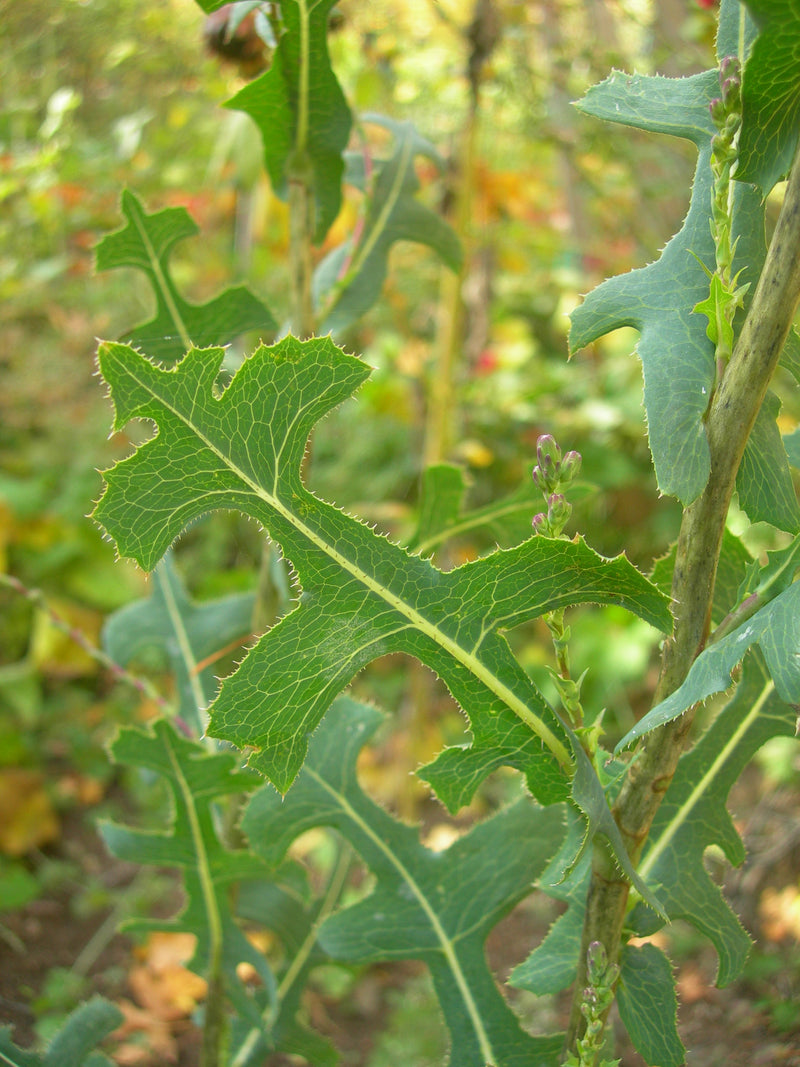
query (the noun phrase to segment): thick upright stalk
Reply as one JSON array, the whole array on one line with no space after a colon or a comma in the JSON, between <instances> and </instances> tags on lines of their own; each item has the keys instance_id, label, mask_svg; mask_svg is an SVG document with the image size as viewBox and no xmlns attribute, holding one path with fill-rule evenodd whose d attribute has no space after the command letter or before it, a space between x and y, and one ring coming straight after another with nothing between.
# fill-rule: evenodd
<instances>
[{"instance_id":1,"label":"thick upright stalk","mask_svg":"<svg viewBox=\"0 0 800 1067\"><path fill-rule=\"evenodd\" d=\"M704 493L685 510L677 548L672 590L675 615L674 635L665 645L655 703L662 701L681 684L708 637L716 568L728 510L745 445L772 377L800 300L800 152L795 159L778 221L753 300L729 364L710 405L706 428L711 457L711 472ZM644 737L613 810L634 862L639 858L658 807L672 779L694 716L691 711ZM582 948L568 1041L573 1048L581 1029L580 1000L586 981L586 953L591 942L600 941L612 963L618 960L630 887L602 845L595 848L591 885L588 894Z\"/></svg>"}]
</instances>

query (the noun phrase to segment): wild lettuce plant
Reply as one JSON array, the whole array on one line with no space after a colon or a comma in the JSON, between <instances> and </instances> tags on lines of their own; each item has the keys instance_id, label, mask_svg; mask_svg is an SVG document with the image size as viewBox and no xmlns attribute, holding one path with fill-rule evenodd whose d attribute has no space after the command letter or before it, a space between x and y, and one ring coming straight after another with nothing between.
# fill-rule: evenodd
<instances>
[{"instance_id":1,"label":"wild lettuce plant","mask_svg":"<svg viewBox=\"0 0 800 1067\"><path fill-rule=\"evenodd\" d=\"M800 17L788 0L722 0L716 68L684 79L614 73L577 105L590 116L691 141L698 157L686 222L653 264L605 282L573 313L570 343L574 351L623 324L638 329L649 440L658 487L684 505L679 542L646 578L623 556L602 558L584 538L563 535L578 455L542 438L531 483L507 501L463 512L464 482L457 468L443 463L424 472L418 530L406 545L395 543L307 489L303 459L316 423L355 392L371 370L336 345L336 336L378 298L394 241L423 241L452 269L459 265L459 244L446 224L419 201L414 159L438 153L412 126L377 118L394 138L387 157L369 161L348 151L353 118L331 67L325 35L333 0L284 0L278 5L243 5L268 20L275 47L270 68L229 102L256 121L273 189L290 203L292 308L280 315L240 288L199 307L182 300L169 273L169 252L194 226L179 208L149 214L130 191L122 196L125 227L99 244L99 268L136 267L148 275L158 303L155 319L98 351L118 430L139 419L153 427L151 437L108 471L94 517L119 549L154 576L153 596L108 624L108 650L124 664L145 640L165 646L179 678L177 715L119 733L113 758L163 777L173 802L167 828L151 834L109 824L102 831L113 853L140 863L176 866L183 874L187 905L174 919L138 923L197 935L194 968L208 979L202 1063L255 1067L280 1050L319 1067L337 1062L334 1048L302 1020L301 993L311 969L326 959L360 962L414 958L427 964L449 1033L452 1067L591 1067L604 1055L606 1019L614 999L633 1042L648 1064L682 1065L673 970L663 950L642 939L680 918L709 938L719 956L718 984L731 983L743 966L750 940L702 864L711 844L739 863L744 849L726 809L727 792L767 738L794 734L800 693L797 562L800 515L790 467L800 453L796 434L782 439L770 381L779 362L800 380L800 342L792 327L800 290L800 170L796 164L800 87L793 51L800 40ZM414 657L441 677L469 721L471 744L447 748L419 774L452 813L469 802L491 771L504 765L520 771L524 795L437 853L363 793L354 762L381 718L345 692L363 666L392 651ZM248 631L251 596L198 605L189 599L169 559L170 548L193 521L221 508L254 518L295 572L289 602L217 691L207 654ZM580 681L571 677L566 609L581 604L619 604L664 633L662 668L653 708L609 753L603 750L598 708L584 709ZM568 1034L531 1035L499 992L486 961L484 939L503 915L534 890L568 903L544 941L512 971L511 985L542 995L575 986ZM445 572L430 557L456 530L523 513L532 527L511 546ZM538 617L553 636L557 707L548 702L511 651L505 632ZM333 827L347 844L322 893L315 896L288 850L300 833L317 826ZM358 230L313 270L311 253L337 216L344 179L365 192ZM725 525L733 492L750 520L782 530L786 547L755 560ZM375 887L355 905L339 903L351 851L371 870ZM249 328L274 337L283 320L290 330L232 367L223 345ZM691 734L694 711L708 696L731 689L727 704L698 739ZM274 929L285 952L270 962L244 936L248 922ZM779 218L767 244L764 200L788 175ZM248 961L261 981L248 987L236 969Z\"/></svg>"}]
</instances>

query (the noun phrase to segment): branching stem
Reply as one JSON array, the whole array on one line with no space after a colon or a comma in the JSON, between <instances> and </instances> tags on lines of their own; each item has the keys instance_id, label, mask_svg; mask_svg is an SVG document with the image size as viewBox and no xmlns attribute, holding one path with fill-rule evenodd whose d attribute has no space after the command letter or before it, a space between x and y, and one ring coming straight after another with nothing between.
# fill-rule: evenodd
<instances>
[{"instance_id":1,"label":"branching stem","mask_svg":"<svg viewBox=\"0 0 800 1067\"><path fill-rule=\"evenodd\" d=\"M706 426L711 457L711 473L703 494L685 510L678 542L672 589L676 627L664 650L655 704L666 698L683 682L694 659L701 652L708 637L714 584L722 536L741 457L793 321L800 295L800 152L793 165L780 214L748 315L708 414ZM691 711L644 737L615 804L614 813L634 862L639 858L658 807L672 779L694 718ZM568 1042L573 1049L582 1030L581 993L586 984L586 951L595 940L605 947L610 963L617 963L630 887L602 846L594 852L593 874L588 896L581 954Z\"/></svg>"}]
</instances>

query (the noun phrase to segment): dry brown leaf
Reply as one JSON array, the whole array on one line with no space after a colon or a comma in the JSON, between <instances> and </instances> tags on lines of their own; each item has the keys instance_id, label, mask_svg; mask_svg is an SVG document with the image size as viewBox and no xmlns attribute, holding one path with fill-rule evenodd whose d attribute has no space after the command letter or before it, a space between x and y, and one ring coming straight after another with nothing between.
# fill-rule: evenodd
<instances>
[{"instance_id":1,"label":"dry brown leaf","mask_svg":"<svg viewBox=\"0 0 800 1067\"><path fill-rule=\"evenodd\" d=\"M133 967L129 974L129 984L137 1000L142 1006L162 1020L173 1020L189 1016L206 995L207 985L204 979L187 969L184 965L194 954L196 940L193 934L157 932L150 935L144 944L136 948L135 953L140 962Z\"/></svg>"}]
</instances>

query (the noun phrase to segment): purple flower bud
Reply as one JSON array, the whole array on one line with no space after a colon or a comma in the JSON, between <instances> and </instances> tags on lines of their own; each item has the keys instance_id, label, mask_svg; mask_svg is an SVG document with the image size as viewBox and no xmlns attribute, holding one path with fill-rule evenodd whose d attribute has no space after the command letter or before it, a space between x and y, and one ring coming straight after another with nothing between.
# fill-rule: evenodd
<instances>
[{"instance_id":1,"label":"purple flower bud","mask_svg":"<svg viewBox=\"0 0 800 1067\"><path fill-rule=\"evenodd\" d=\"M544 535L548 534L548 524L547 517L545 513L540 512L535 515L532 520L532 525L534 533Z\"/></svg>"},{"instance_id":2,"label":"purple flower bud","mask_svg":"<svg viewBox=\"0 0 800 1067\"><path fill-rule=\"evenodd\" d=\"M557 472L561 458L561 451L553 436L549 434L539 436L537 443L537 454L538 464L541 470L546 477L550 477Z\"/></svg>"},{"instance_id":3,"label":"purple flower bud","mask_svg":"<svg viewBox=\"0 0 800 1067\"><path fill-rule=\"evenodd\" d=\"M577 451L571 450L562 458L561 467L560 481L562 485L569 484L578 474L580 470L582 462L582 457Z\"/></svg>"},{"instance_id":4,"label":"purple flower bud","mask_svg":"<svg viewBox=\"0 0 800 1067\"><path fill-rule=\"evenodd\" d=\"M737 79L740 83L741 79L741 64L737 56L730 55L723 58L720 63L719 73L720 85L724 81L730 79Z\"/></svg>"}]
</instances>

